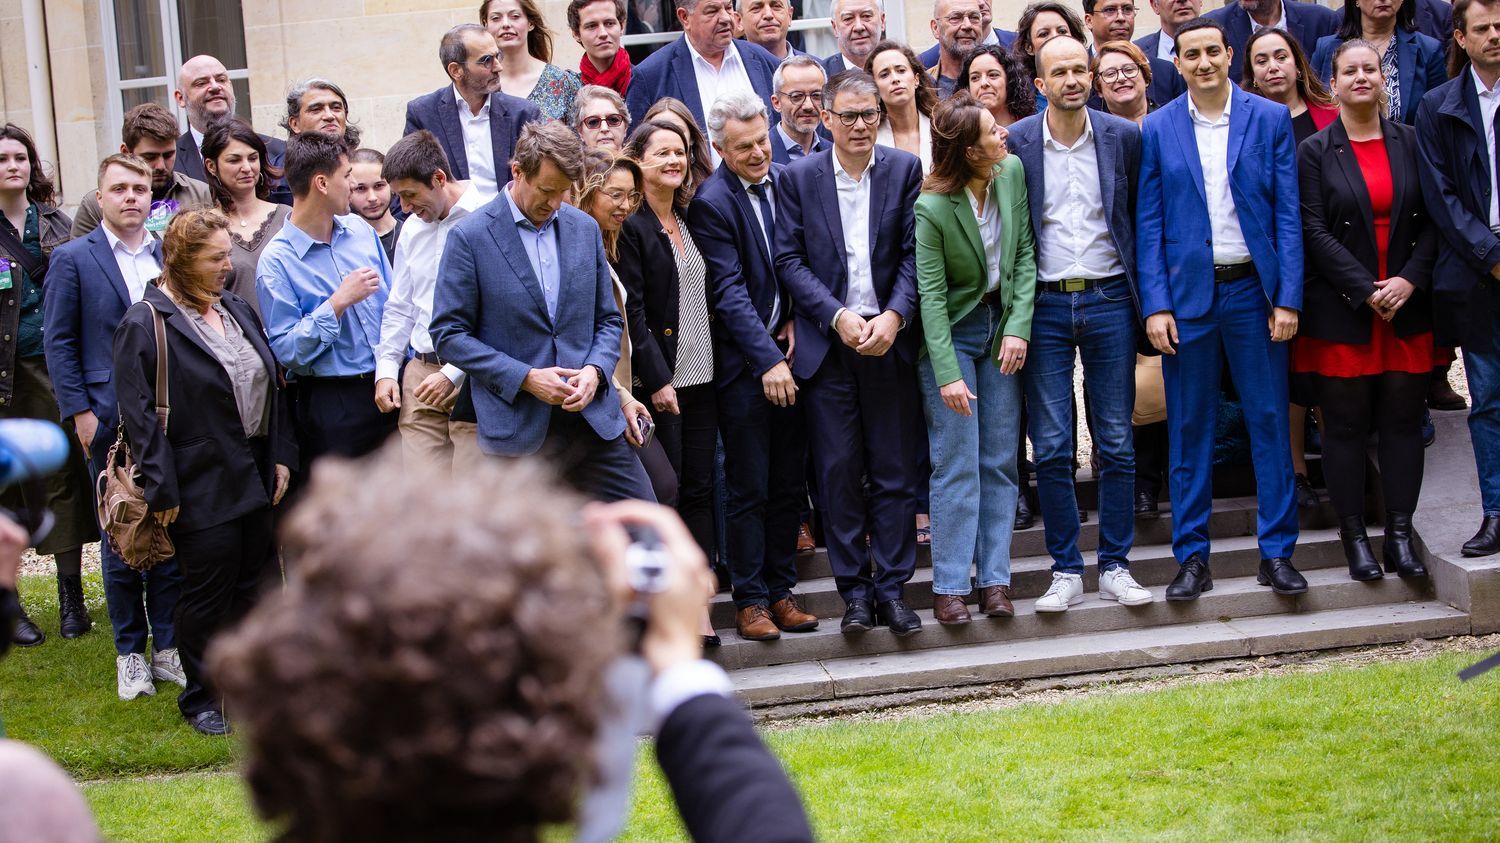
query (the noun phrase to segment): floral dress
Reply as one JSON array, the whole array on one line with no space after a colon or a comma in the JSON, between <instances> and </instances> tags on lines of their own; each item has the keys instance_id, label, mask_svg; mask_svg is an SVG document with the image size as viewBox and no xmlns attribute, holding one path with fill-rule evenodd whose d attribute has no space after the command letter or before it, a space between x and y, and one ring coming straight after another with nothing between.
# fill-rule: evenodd
<instances>
[{"instance_id":1,"label":"floral dress","mask_svg":"<svg viewBox=\"0 0 1500 843\"><path fill-rule=\"evenodd\" d=\"M545 65L534 87L526 98L537 105L544 119L569 121L575 98L581 87L581 83L578 74L549 63Z\"/></svg>"}]
</instances>

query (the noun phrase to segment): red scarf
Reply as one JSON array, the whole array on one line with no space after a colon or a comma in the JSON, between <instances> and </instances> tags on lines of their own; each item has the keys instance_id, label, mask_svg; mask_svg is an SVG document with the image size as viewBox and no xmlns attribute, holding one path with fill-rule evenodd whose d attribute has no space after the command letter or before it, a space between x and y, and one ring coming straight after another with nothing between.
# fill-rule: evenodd
<instances>
[{"instance_id":1,"label":"red scarf","mask_svg":"<svg viewBox=\"0 0 1500 843\"><path fill-rule=\"evenodd\" d=\"M617 51L610 67L604 71L598 71L587 54L582 56L580 66L581 77L584 84L605 86L614 90L622 96L626 93L631 79L632 67L628 52L623 47Z\"/></svg>"}]
</instances>

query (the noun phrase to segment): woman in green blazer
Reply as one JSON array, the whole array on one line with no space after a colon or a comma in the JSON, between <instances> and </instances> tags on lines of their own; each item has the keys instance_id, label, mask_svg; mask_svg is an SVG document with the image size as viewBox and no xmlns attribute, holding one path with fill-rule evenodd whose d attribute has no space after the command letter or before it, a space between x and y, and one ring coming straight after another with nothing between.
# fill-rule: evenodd
<instances>
[{"instance_id":1,"label":"woman in green blazer","mask_svg":"<svg viewBox=\"0 0 1500 843\"><path fill-rule=\"evenodd\" d=\"M1035 291L1035 249L1022 161L1007 154L1005 129L966 91L942 102L932 117L933 165L915 209L916 263L920 311L926 341L918 371L929 432L932 467L932 543L934 615L941 624L963 624L971 619L964 599L970 594L970 566L978 567L979 609L989 616L1012 616L1010 592L1010 545L1018 490L1017 457L1022 391L1018 373L1025 363Z\"/></svg>"}]
</instances>

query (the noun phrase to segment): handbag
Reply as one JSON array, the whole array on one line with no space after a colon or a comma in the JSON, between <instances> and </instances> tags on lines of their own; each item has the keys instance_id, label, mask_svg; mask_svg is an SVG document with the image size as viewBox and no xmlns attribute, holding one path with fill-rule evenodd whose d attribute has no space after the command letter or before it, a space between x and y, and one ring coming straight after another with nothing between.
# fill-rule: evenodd
<instances>
[{"instance_id":1,"label":"handbag","mask_svg":"<svg viewBox=\"0 0 1500 843\"><path fill-rule=\"evenodd\" d=\"M139 472L124 433L123 419L96 483L96 496L100 527L107 535L111 546L128 567L144 573L176 553L166 527L152 515L139 480ZM168 356L163 315L147 301L153 315L157 351L156 382L156 411L163 434L167 431L169 411L167 380L168 374Z\"/></svg>"}]
</instances>

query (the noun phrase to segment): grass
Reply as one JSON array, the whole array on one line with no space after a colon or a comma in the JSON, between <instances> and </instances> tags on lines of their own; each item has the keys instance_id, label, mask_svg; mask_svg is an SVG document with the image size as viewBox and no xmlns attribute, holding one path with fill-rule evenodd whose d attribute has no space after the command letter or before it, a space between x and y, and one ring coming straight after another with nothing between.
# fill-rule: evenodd
<instances>
[{"instance_id":1,"label":"grass","mask_svg":"<svg viewBox=\"0 0 1500 843\"><path fill-rule=\"evenodd\" d=\"M821 840L1133 839L1494 839L1500 821L1500 674L1460 685L1453 674L1477 656L1451 652L1423 660L1185 685L1162 690L1102 693L1060 702L1032 702L1005 709L895 719L820 723L771 732L766 739L793 774ZM117 841L259 840L265 837L229 764L233 742L201 739L186 729L160 697L143 705L119 703L102 675L108 636L93 634L75 643L91 654L74 693L61 697L39 683L73 675L50 662L71 661L76 654L49 644L0 662L0 707L12 736L38 744L81 778L107 778L83 786L107 838ZM684 840L681 825L648 749L642 751L635 806L625 840ZM190 772L165 778L134 778L170 769Z\"/></svg>"}]
</instances>

